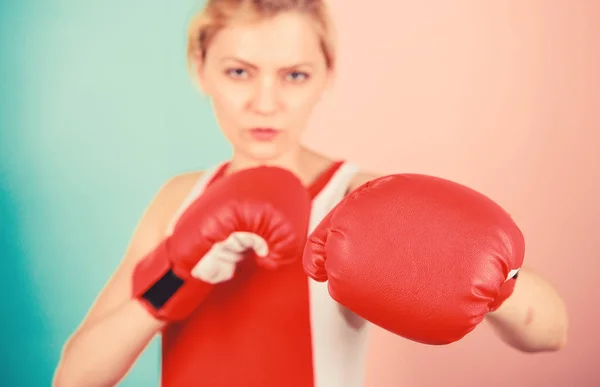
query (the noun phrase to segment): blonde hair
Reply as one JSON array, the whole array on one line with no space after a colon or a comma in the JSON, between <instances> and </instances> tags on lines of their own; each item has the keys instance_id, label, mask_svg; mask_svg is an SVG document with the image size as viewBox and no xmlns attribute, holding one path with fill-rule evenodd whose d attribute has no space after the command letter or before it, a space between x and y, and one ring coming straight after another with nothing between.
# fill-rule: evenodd
<instances>
[{"instance_id":1,"label":"blonde hair","mask_svg":"<svg viewBox=\"0 0 600 387\"><path fill-rule=\"evenodd\" d=\"M276 16L282 12L295 11L306 13L315 21L320 40L322 50L328 67L332 69L335 64L335 46L333 28L324 0L205 0L206 4L201 12L196 15L191 21L188 28L187 58L190 69L198 62L204 59L207 50L213 38L223 28L234 18L242 18L248 21L253 21Z\"/></svg>"}]
</instances>

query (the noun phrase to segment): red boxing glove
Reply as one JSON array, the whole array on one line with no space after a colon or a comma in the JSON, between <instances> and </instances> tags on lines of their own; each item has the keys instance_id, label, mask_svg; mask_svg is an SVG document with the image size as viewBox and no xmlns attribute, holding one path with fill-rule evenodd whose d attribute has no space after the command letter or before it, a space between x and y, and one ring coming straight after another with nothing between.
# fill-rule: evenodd
<instances>
[{"instance_id":1,"label":"red boxing glove","mask_svg":"<svg viewBox=\"0 0 600 387\"><path fill-rule=\"evenodd\" d=\"M276 167L258 167L234 173L212 184L184 213L178 221L171 235L162 242L157 248L137 264L133 276L133 297L139 300L153 316L164 321L175 321L184 319L193 312L206 297L214 284L232 278L236 262L247 252L253 250L257 253L255 257L259 266L271 268L286 264L300 256L305 245L310 213L311 200L308 191L292 173Z\"/></svg>"},{"instance_id":2,"label":"red boxing glove","mask_svg":"<svg viewBox=\"0 0 600 387\"><path fill-rule=\"evenodd\" d=\"M328 289L333 299L376 325L411 340L428 344L446 344L459 340L474 329L483 319L485 314L499 307L512 292L518 271L524 260L524 237L509 215L489 198L466 187L443 179L420 175L407 174L386 176L364 184L339 203L322 221L310 236L304 252L303 262L306 273L317 281L328 281Z\"/></svg>"}]
</instances>

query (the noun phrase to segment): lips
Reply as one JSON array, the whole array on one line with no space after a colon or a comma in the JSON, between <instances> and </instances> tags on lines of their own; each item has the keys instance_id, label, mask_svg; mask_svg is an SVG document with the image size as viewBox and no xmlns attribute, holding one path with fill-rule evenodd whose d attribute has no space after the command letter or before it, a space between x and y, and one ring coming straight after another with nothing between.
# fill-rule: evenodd
<instances>
[{"instance_id":1,"label":"lips","mask_svg":"<svg viewBox=\"0 0 600 387\"><path fill-rule=\"evenodd\" d=\"M261 141L269 141L273 140L279 133L279 130L272 128L254 128L249 130L250 135L256 140Z\"/></svg>"}]
</instances>

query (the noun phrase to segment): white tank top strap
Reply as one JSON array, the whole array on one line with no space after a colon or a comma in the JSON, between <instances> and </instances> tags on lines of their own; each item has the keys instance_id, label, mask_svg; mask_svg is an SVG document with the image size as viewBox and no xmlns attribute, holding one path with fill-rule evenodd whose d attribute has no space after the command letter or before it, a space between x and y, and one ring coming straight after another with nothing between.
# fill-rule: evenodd
<instances>
[{"instance_id":1,"label":"white tank top strap","mask_svg":"<svg viewBox=\"0 0 600 387\"><path fill-rule=\"evenodd\" d=\"M361 319L335 301L329 294L327 282L319 282L309 279L310 310L314 374L314 387L363 387L365 382L365 372L364 365L366 361L368 338L368 324L364 324L361 329L357 329L354 322ZM351 187L351 182L360 170L353 164L345 161L333 175L325 186L313 201L310 222L309 234L334 207L338 205Z\"/></svg>"},{"instance_id":2,"label":"white tank top strap","mask_svg":"<svg viewBox=\"0 0 600 387\"><path fill-rule=\"evenodd\" d=\"M167 234L170 235L174 228L176 223L184 212L192 202L198 198L204 191L207 185L212 179L219 170L224 163L223 163L212 166L205 171L194 185L191 190L186 197L175 213L170 222L167 229Z\"/></svg>"},{"instance_id":3,"label":"white tank top strap","mask_svg":"<svg viewBox=\"0 0 600 387\"><path fill-rule=\"evenodd\" d=\"M313 200L312 207L309 231L310 232L320 223L324 216L342 200L346 194L355 175L358 173L359 169L355 164L348 162L344 162L333 175L330 180L325 186L317 195Z\"/></svg>"}]
</instances>

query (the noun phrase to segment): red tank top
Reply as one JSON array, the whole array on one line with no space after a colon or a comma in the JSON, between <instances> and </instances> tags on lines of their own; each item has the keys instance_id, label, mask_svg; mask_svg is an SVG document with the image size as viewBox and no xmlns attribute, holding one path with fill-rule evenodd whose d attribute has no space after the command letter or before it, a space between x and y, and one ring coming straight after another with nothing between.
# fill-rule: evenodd
<instances>
[{"instance_id":1,"label":"red tank top","mask_svg":"<svg viewBox=\"0 0 600 387\"><path fill-rule=\"evenodd\" d=\"M185 321L167 326L162 333L162 359L161 386L166 387L309 387L314 386L308 279L303 270L300 256L294 264L274 270L259 269L251 259L239 263L236 275L233 280L217 285L199 308ZM313 198L323 189L342 163L336 161L310 185L309 190ZM215 174L208 184L222 177L226 169L226 163Z\"/></svg>"}]
</instances>

